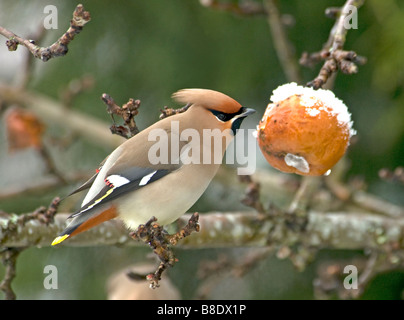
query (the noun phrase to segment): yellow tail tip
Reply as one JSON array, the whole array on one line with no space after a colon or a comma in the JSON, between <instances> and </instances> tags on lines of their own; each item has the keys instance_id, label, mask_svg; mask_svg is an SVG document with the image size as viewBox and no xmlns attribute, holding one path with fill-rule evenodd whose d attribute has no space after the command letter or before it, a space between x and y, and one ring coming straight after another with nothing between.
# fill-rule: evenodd
<instances>
[{"instance_id":1,"label":"yellow tail tip","mask_svg":"<svg viewBox=\"0 0 404 320\"><path fill-rule=\"evenodd\" d=\"M62 242L71 235L67 234L66 234L62 236L59 236L53 240L52 245L51 243L52 247L54 245L56 245Z\"/></svg>"}]
</instances>

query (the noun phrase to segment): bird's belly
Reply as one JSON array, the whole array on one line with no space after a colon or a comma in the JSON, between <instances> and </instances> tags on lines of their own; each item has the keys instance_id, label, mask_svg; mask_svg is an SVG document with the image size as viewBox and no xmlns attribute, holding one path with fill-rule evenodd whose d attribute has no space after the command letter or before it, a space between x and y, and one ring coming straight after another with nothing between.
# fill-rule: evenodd
<instances>
[{"instance_id":1,"label":"bird's belly","mask_svg":"<svg viewBox=\"0 0 404 320\"><path fill-rule=\"evenodd\" d=\"M161 179L167 179L168 184L163 185L172 187L169 189L161 189L162 184L156 183L152 183L134 192L120 202L118 210L118 215L131 230L136 230L140 224L144 224L153 216L157 218L157 222L161 225L170 224L187 212L203 193L209 184L211 179L200 179L199 175L211 175L213 177L217 170L207 172L202 170L194 177L193 182L181 183L180 174L175 176L170 174ZM153 197L150 196L152 193Z\"/></svg>"},{"instance_id":2,"label":"bird's belly","mask_svg":"<svg viewBox=\"0 0 404 320\"><path fill-rule=\"evenodd\" d=\"M184 201L178 202L174 198L172 199L164 197L164 196L152 203L144 203L138 194L134 194L132 197L136 199L124 201L120 206L119 211L119 218L123 220L127 227L135 231L139 225L144 224L153 216L157 218L157 222L161 225L169 224L175 221L191 207L197 199L194 201L189 200L185 202Z\"/></svg>"}]
</instances>

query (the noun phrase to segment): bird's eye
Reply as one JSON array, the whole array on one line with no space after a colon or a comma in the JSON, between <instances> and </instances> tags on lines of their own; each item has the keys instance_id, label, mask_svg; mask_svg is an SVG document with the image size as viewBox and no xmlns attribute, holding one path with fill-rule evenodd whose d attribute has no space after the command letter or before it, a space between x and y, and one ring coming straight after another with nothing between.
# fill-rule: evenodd
<instances>
[{"instance_id":1,"label":"bird's eye","mask_svg":"<svg viewBox=\"0 0 404 320\"><path fill-rule=\"evenodd\" d=\"M216 116L218 120L222 121L224 122L228 120L225 114L221 113L218 113Z\"/></svg>"},{"instance_id":2,"label":"bird's eye","mask_svg":"<svg viewBox=\"0 0 404 320\"><path fill-rule=\"evenodd\" d=\"M233 115L225 113L214 110L210 110L216 117L219 121L224 122L225 122L231 119Z\"/></svg>"}]
</instances>

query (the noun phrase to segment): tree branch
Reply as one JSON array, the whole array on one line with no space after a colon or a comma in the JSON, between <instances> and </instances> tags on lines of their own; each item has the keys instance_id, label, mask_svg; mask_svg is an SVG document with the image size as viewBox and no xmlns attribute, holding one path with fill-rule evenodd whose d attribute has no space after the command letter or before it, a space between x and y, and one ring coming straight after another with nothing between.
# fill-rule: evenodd
<instances>
[{"instance_id":1,"label":"tree branch","mask_svg":"<svg viewBox=\"0 0 404 320\"><path fill-rule=\"evenodd\" d=\"M394 182L398 182L404 185L404 167L402 167L398 166L394 171L392 171L386 168L379 170L379 177L387 181Z\"/></svg>"},{"instance_id":2,"label":"tree branch","mask_svg":"<svg viewBox=\"0 0 404 320\"><path fill-rule=\"evenodd\" d=\"M376 215L370 212L326 212L308 211L308 222L305 231L292 231L284 222L282 214L273 216L269 215L258 215L252 212L212 212L200 214L199 219L200 229L199 233L191 235L179 242L177 247L202 248L249 246L262 247L271 245L280 246L301 242L308 246L319 249L327 248L338 249L356 249L371 248L382 250L383 246L390 245L397 249L404 250L404 218L396 219ZM65 229L68 213L59 213L54 218L54 223L47 225L35 219L30 219L17 227L18 216L12 214L7 217L1 216L0 221L0 247L49 246L56 235ZM132 240L129 233L119 220L111 220L91 229L68 240L62 245L75 246L115 245L139 246L140 243ZM173 225L179 228L187 223L192 215L186 214Z\"/></svg>"},{"instance_id":3,"label":"tree branch","mask_svg":"<svg viewBox=\"0 0 404 320\"><path fill-rule=\"evenodd\" d=\"M111 96L105 93L101 95L101 99L107 106L107 111L111 116L115 123L110 127L111 132L118 135L128 139L140 132L137 126L135 121L135 117L139 112L138 110L140 106L140 100L135 100L130 98L128 102L121 107L117 105ZM120 116L123 120L126 126L116 126L113 114Z\"/></svg>"},{"instance_id":4,"label":"tree branch","mask_svg":"<svg viewBox=\"0 0 404 320\"><path fill-rule=\"evenodd\" d=\"M57 41L48 47L40 47L36 45L34 41L25 39L17 35L3 27L0 26L0 34L8 38L6 44L10 52L17 50L18 45L23 45L31 52L33 56L45 62L55 57L64 56L68 51L68 44L74 39L75 35L79 34L83 28L84 25L90 21L91 17L89 12L85 11L83 5L78 4L73 13L73 17L70 22L70 26L66 33L61 36Z\"/></svg>"},{"instance_id":5,"label":"tree branch","mask_svg":"<svg viewBox=\"0 0 404 320\"><path fill-rule=\"evenodd\" d=\"M16 275L16 264L19 253L25 248L3 248L0 252L2 262L6 269L4 277L0 284L0 288L5 294L5 300L15 300L16 296L11 286L11 284Z\"/></svg>"},{"instance_id":6,"label":"tree branch","mask_svg":"<svg viewBox=\"0 0 404 320\"><path fill-rule=\"evenodd\" d=\"M298 63L294 55L294 48L287 38L282 17L274 0L264 0L263 5L249 0L239 1L238 3L226 2L223 3L217 0L200 0L201 5L215 9L228 12L245 17L250 16L265 16L267 19L277 55L288 81L301 82L301 77Z\"/></svg>"},{"instance_id":7,"label":"tree branch","mask_svg":"<svg viewBox=\"0 0 404 320\"><path fill-rule=\"evenodd\" d=\"M243 0L238 3L223 3L217 0L199 0L200 4L205 7L208 7L214 9L229 12L241 16L249 16L266 15L266 11L263 5L251 0Z\"/></svg>"},{"instance_id":8,"label":"tree branch","mask_svg":"<svg viewBox=\"0 0 404 320\"><path fill-rule=\"evenodd\" d=\"M359 56L353 51L344 51L343 47L345 43L348 30L345 26L350 11L349 9L353 6L358 8L363 5L365 0L347 0L343 7L339 10L332 8L327 9L326 14L329 17L331 12L333 17L338 16L327 41L320 52L309 54L305 51L299 61L301 64L309 67L322 60L326 60L319 72L318 76L307 84L315 89L322 88L331 76L339 70L347 74L353 74L357 72L357 64L366 64L366 58Z\"/></svg>"},{"instance_id":9,"label":"tree branch","mask_svg":"<svg viewBox=\"0 0 404 320\"><path fill-rule=\"evenodd\" d=\"M77 111L66 108L61 103L46 96L6 85L0 83L0 97L4 103L11 104L16 103L34 111L38 117L45 122L64 128L96 144L101 144L106 147L115 148L123 142L122 138L115 135L111 135L106 122L100 121L93 117Z\"/></svg>"},{"instance_id":10,"label":"tree branch","mask_svg":"<svg viewBox=\"0 0 404 320\"><path fill-rule=\"evenodd\" d=\"M188 110L191 105L192 104L188 104L181 108L176 109L170 108L169 109L166 105L163 109L159 110L161 111L159 118L162 119L169 117L176 114L182 113Z\"/></svg>"},{"instance_id":11,"label":"tree branch","mask_svg":"<svg viewBox=\"0 0 404 320\"><path fill-rule=\"evenodd\" d=\"M266 10L267 14L267 19L274 44L277 54L279 60L281 64L286 77L288 81L300 83L301 82L301 78L299 66L295 58L294 54L294 50L286 35L286 31L282 22L280 13L277 6L273 0L264 0L264 6Z\"/></svg>"}]
</instances>

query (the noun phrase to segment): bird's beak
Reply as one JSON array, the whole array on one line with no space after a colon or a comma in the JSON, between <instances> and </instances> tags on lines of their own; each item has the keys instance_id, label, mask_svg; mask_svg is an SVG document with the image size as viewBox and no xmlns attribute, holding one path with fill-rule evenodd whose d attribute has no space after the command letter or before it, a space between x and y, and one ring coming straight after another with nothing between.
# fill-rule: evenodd
<instances>
[{"instance_id":1,"label":"bird's beak","mask_svg":"<svg viewBox=\"0 0 404 320\"><path fill-rule=\"evenodd\" d=\"M237 131L240 127L240 126L244 119L245 118L249 115L257 111L253 110L255 109L245 108L243 107L241 110L240 114L234 116L231 122L231 128L233 132L234 135L236 135Z\"/></svg>"},{"instance_id":2,"label":"bird's beak","mask_svg":"<svg viewBox=\"0 0 404 320\"><path fill-rule=\"evenodd\" d=\"M234 118L244 118L251 114L255 113L256 111L255 109L249 108L244 108L243 106L242 112Z\"/></svg>"}]
</instances>

